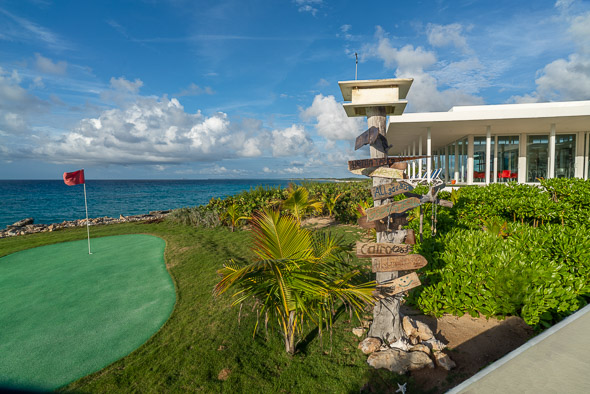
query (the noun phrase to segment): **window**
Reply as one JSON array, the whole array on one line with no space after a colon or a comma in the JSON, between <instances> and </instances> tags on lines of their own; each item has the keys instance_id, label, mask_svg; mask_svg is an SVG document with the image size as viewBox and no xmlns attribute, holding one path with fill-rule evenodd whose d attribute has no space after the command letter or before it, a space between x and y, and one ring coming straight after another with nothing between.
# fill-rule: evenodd
<instances>
[{"instance_id":1,"label":"window","mask_svg":"<svg viewBox=\"0 0 590 394\"><path fill-rule=\"evenodd\" d=\"M473 178L474 182L485 182L485 177L486 167L485 163L486 155L486 137L474 137L474 173ZM493 146L494 142L494 139L491 139L490 154L491 152L490 170L490 180L493 175L491 172L492 167L493 169L493 156L494 150Z\"/></svg>"},{"instance_id":2,"label":"window","mask_svg":"<svg viewBox=\"0 0 590 394\"><path fill-rule=\"evenodd\" d=\"M498 171L497 175L499 181L503 181L518 180L518 160L519 140L519 136L498 136Z\"/></svg>"},{"instance_id":3,"label":"window","mask_svg":"<svg viewBox=\"0 0 590 394\"><path fill-rule=\"evenodd\" d=\"M538 178L547 178L548 174L547 172L548 164L548 152L549 146L548 141L549 137L546 135L529 135L527 138L527 182L538 182Z\"/></svg>"},{"instance_id":4,"label":"window","mask_svg":"<svg viewBox=\"0 0 590 394\"><path fill-rule=\"evenodd\" d=\"M556 135L555 142L555 178L573 178L575 173L574 167L575 157L576 134L569 134L567 135Z\"/></svg>"}]
</instances>

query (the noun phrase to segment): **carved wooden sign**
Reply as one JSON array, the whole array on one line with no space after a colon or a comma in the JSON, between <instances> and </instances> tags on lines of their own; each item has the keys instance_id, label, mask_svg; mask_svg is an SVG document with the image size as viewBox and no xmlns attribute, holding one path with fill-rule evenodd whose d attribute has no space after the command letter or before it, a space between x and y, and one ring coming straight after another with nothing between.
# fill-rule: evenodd
<instances>
[{"instance_id":1,"label":"carved wooden sign","mask_svg":"<svg viewBox=\"0 0 590 394\"><path fill-rule=\"evenodd\" d=\"M390 166L396 163L419 159L421 158L425 158L428 156L399 156L397 157L377 158L356 160L348 161L348 166L350 171L351 170L372 167L386 166Z\"/></svg>"},{"instance_id":2,"label":"carved wooden sign","mask_svg":"<svg viewBox=\"0 0 590 394\"><path fill-rule=\"evenodd\" d=\"M371 177L378 177L398 179L404 179L404 171L402 170L385 167L370 167L368 168L351 170L351 172L355 174L368 176Z\"/></svg>"},{"instance_id":3,"label":"carved wooden sign","mask_svg":"<svg viewBox=\"0 0 590 394\"><path fill-rule=\"evenodd\" d=\"M404 182L393 182L393 183L377 186L371 188L371 193L374 200L379 200L387 198L406 192L413 191L414 187L408 183Z\"/></svg>"},{"instance_id":4,"label":"carved wooden sign","mask_svg":"<svg viewBox=\"0 0 590 394\"><path fill-rule=\"evenodd\" d=\"M427 265L427 260L422 256L418 254L409 254L411 255L399 256L378 257L372 258L372 272L390 272L408 270L413 270L421 268Z\"/></svg>"},{"instance_id":5,"label":"carved wooden sign","mask_svg":"<svg viewBox=\"0 0 590 394\"><path fill-rule=\"evenodd\" d=\"M385 284L380 284L379 287L384 288L387 295L388 296L394 295L402 292L407 291L420 285L422 285L416 273L414 272L393 280Z\"/></svg>"},{"instance_id":6,"label":"carved wooden sign","mask_svg":"<svg viewBox=\"0 0 590 394\"><path fill-rule=\"evenodd\" d=\"M370 243L356 242L356 251L357 257L363 258L366 257L384 257L398 255L406 255L413 250L413 246L405 244L377 243Z\"/></svg>"},{"instance_id":7,"label":"carved wooden sign","mask_svg":"<svg viewBox=\"0 0 590 394\"><path fill-rule=\"evenodd\" d=\"M379 129L375 126L371 127L356 138L355 145L355 150L357 150L363 146L367 144L373 144L379 137Z\"/></svg>"},{"instance_id":8,"label":"carved wooden sign","mask_svg":"<svg viewBox=\"0 0 590 394\"><path fill-rule=\"evenodd\" d=\"M421 201L417 198L413 197L407 199L366 209L365 211L368 221L374 221L386 217L391 214L396 213L402 213L409 210L417 207L421 205Z\"/></svg>"},{"instance_id":9,"label":"carved wooden sign","mask_svg":"<svg viewBox=\"0 0 590 394\"><path fill-rule=\"evenodd\" d=\"M389 227L388 226L387 219L384 220L368 221L366 216L360 217L357 222L359 226L365 229L376 229L377 232L387 231L389 229L393 230L397 230L398 226L404 226L408 225L408 221L406 215L398 217L391 217L389 220Z\"/></svg>"}]
</instances>

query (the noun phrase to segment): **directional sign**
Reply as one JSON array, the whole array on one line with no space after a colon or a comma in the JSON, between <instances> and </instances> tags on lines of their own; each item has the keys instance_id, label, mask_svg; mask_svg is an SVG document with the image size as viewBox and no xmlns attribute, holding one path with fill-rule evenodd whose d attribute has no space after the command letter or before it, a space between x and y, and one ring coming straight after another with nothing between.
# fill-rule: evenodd
<instances>
[{"instance_id":1,"label":"directional sign","mask_svg":"<svg viewBox=\"0 0 590 394\"><path fill-rule=\"evenodd\" d=\"M422 285L416 273L414 271L408 275L395 279L385 284L379 284L378 286L385 289L386 295L389 296L397 294L402 292L407 291L420 285Z\"/></svg>"},{"instance_id":2,"label":"directional sign","mask_svg":"<svg viewBox=\"0 0 590 394\"><path fill-rule=\"evenodd\" d=\"M413 191L414 187L408 183L404 182L393 182L393 183L377 186L371 188L371 193L374 200L379 200L387 198L406 192Z\"/></svg>"},{"instance_id":3,"label":"directional sign","mask_svg":"<svg viewBox=\"0 0 590 394\"><path fill-rule=\"evenodd\" d=\"M409 210L417 207L421 205L421 201L417 198L413 197L407 199L366 209L365 212L367 216L367 221L374 221L388 216L394 213L402 213Z\"/></svg>"},{"instance_id":4,"label":"directional sign","mask_svg":"<svg viewBox=\"0 0 590 394\"><path fill-rule=\"evenodd\" d=\"M406 162L397 162L399 163L394 163L390 165L390 168L401 170L406 170L408 166L408 163Z\"/></svg>"},{"instance_id":5,"label":"directional sign","mask_svg":"<svg viewBox=\"0 0 590 394\"><path fill-rule=\"evenodd\" d=\"M406 255L413 250L413 246L405 244L379 243L368 243L356 242L356 251L357 257L363 258L366 257L384 257L398 255Z\"/></svg>"},{"instance_id":6,"label":"directional sign","mask_svg":"<svg viewBox=\"0 0 590 394\"><path fill-rule=\"evenodd\" d=\"M377 139L380 134L379 135L379 130L377 127L373 126L374 127L371 127L356 138L355 145L355 150L357 150L361 147L367 144L373 144Z\"/></svg>"},{"instance_id":7,"label":"directional sign","mask_svg":"<svg viewBox=\"0 0 590 394\"><path fill-rule=\"evenodd\" d=\"M374 221L368 221L366 216L360 217L357 222L360 227L367 229L376 229L377 232L387 231L389 229L393 230L397 230L398 226L404 226L408 225L407 215L405 215L398 217L389 217L389 228L387 219Z\"/></svg>"},{"instance_id":8,"label":"directional sign","mask_svg":"<svg viewBox=\"0 0 590 394\"><path fill-rule=\"evenodd\" d=\"M368 168L351 170L351 172L355 174L368 176L371 177L379 177L397 179L404 179L404 172L405 171L386 167L370 167Z\"/></svg>"},{"instance_id":9,"label":"directional sign","mask_svg":"<svg viewBox=\"0 0 590 394\"><path fill-rule=\"evenodd\" d=\"M390 166L395 163L408 161L422 158L426 158L429 156L396 156L398 157L377 158L356 160L348 161L349 170L361 169L362 168L374 167L385 166L385 165Z\"/></svg>"},{"instance_id":10,"label":"directional sign","mask_svg":"<svg viewBox=\"0 0 590 394\"><path fill-rule=\"evenodd\" d=\"M372 258L372 272L388 272L419 269L427 265L427 260L422 256L418 254L412 254L404 256L393 256Z\"/></svg>"}]
</instances>

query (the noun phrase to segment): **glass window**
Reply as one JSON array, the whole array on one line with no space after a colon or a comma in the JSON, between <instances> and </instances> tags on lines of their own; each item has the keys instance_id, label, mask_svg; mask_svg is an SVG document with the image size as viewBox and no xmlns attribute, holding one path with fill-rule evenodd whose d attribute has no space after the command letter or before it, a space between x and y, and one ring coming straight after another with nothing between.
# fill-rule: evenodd
<instances>
[{"instance_id":1,"label":"glass window","mask_svg":"<svg viewBox=\"0 0 590 394\"><path fill-rule=\"evenodd\" d=\"M555 178L574 178L575 169L574 171L576 134L569 134L567 135L556 135L555 141Z\"/></svg>"},{"instance_id":2,"label":"glass window","mask_svg":"<svg viewBox=\"0 0 590 394\"><path fill-rule=\"evenodd\" d=\"M518 178L518 166L519 136L498 136L498 162L497 160L498 168L497 177L500 182L504 181L517 180Z\"/></svg>"},{"instance_id":3,"label":"glass window","mask_svg":"<svg viewBox=\"0 0 590 394\"><path fill-rule=\"evenodd\" d=\"M474 182L485 182L485 174L486 168L485 164L486 150L486 137L474 137ZM493 166L494 140L492 137L491 141L490 154L491 152L490 169L490 180L493 176L492 171Z\"/></svg>"},{"instance_id":4,"label":"glass window","mask_svg":"<svg viewBox=\"0 0 590 394\"><path fill-rule=\"evenodd\" d=\"M538 182L538 178L547 178L548 154L548 147L549 149L548 141L549 137L546 135L527 135L527 182Z\"/></svg>"}]
</instances>

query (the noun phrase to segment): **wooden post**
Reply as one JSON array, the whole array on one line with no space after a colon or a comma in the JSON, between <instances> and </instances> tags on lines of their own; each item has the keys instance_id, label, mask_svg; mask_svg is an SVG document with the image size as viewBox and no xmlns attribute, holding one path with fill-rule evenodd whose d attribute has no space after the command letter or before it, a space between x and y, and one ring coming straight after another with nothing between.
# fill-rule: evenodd
<instances>
[{"instance_id":1,"label":"wooden post","mask_svg":"<svg viewBox=\"0 0 590 394\"><path fill-rule=\"evenodd\" d=\"M374 337L379 338L385 343L393 343L405 337L402 325L402 318L399 311L400 307L401 295L383 297L375 303L373 314L373 322L368 333L368 337ZM381 135L386 136L386 112L384 107L368 107L366 112L369 128L373 126L378 128ZM389 242L402 244L406 234L405 230L390 233L384 232L377 232L377 242L381 243ZM378 139L370 147L371 158L378 158L387 157L387 153L384 146L382 139ZM398 278L398 271L392 272L380 272L376 273L376 278L378 284ZM379 186L390 182L390 180L379 178L373 178L373 186ZM374 206L389 203L390 199L374 200Z\"/></svg>"}]
</instances>

